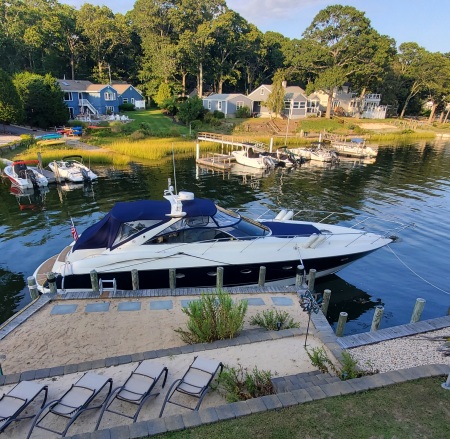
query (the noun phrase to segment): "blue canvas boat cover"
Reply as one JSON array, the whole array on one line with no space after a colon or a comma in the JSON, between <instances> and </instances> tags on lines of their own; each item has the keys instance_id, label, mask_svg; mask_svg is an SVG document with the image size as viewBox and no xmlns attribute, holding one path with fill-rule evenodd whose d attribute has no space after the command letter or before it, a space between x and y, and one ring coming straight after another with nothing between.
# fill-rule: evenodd
<instances>
[{"instance_id":1,"label":"blue canvas boat cover","mask_svg":"<svg viewBox=\"0 0 450 439\"><path fill-rule=\"evenodd\" d=\"M102 220L86 229L81 235L74 245L73 250L100 248L111 248L119 231L122 224L128 222L142 220L159 220L162 222L168 222L172 218L166 215L171 213L171 203L167 200L156 201L152 200L141 200L132 202L119 202L115 204L111 210ZM212 216L217 212L217 207L211 200L199 198L191 200L182 201L183 210L186 214L185 218L200 216Z\"/></svg>"}]
</instances>

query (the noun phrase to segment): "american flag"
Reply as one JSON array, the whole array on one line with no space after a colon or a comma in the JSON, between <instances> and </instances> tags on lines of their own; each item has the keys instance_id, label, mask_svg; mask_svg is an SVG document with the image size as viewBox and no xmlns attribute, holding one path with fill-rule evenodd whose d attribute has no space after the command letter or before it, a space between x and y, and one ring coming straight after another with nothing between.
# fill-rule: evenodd
<instances>
[{"instance_id":1,"label":"american flag","mask_svg":"<svg viewBox=\"0 0 450 439\"><path fill-rule=\"evenodd\" d=\"M77 241L79 236L78 235L77 231L72 219L71 220L71 233L74 240Z\"/></svg>"}]
</instances>

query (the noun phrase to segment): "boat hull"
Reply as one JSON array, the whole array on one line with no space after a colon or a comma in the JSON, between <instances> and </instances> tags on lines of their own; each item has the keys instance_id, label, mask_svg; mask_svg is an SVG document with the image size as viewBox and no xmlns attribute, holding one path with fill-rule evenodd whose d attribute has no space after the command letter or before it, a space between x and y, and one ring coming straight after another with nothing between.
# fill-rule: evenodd
<instances>
[{"instance_id":1,"label":"boat hull","mask_svg":"<svg viewBox=\"0 0 450 439\"><path fill-rule=\"evenodd\" d=\"M270 285L294 285L297 272L297 267L302 263L297 259L276 262L264 261L257 263L251 263L231 265L225 265L190 266L176 268L176 288L202 288L217 287L217 267L223 267L223 287L249 286L259 284L260 266L266 267L265 284ZM303 260L303 265L307 273L311 269L315 269L317 278L332 274L344 268L351 263L365 256L374 250L354 254ZM147 269L138 271L139 289L158 289L171 288L169 269ZM92 286L90 273L67 275L63 279L61 275L57 276L56 283L59 291L75 291L92 290ZM133 290L131 271L106 271L96 270L99 280L116 280L117 290ZM45 282L39 287L44 290L49 287Z\"/></svg>"}]
</instances>

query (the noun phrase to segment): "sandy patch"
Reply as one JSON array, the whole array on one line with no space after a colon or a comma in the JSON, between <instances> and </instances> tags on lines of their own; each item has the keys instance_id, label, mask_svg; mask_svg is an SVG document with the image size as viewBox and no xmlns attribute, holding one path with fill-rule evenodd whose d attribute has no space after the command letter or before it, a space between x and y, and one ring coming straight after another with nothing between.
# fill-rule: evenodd
<instances>
[{"instance_id":1,"label":"sandy patch","mask_svg":"<svg viewBox=\"0 0 450 439\"><path fill-rule=\"evenodd\" d=\"M185 327L186 317L181 310L181 301L196 297L141 298L129 302L141 302L140 311L118 311L118 304L125 300L110 300L109 312L85 313L85 305L103 302L90 300L62 301L52 302L30 318L0 342L0 351L8 357L2 363L5 374L27 370L75 363L84 361L183 345L174 328ZM242 366L250 370L256 367L261 370L270 370L273 376L282 376L315 370L304 349L304 335L276 340L205 351L198 353L176 355L153 360L169 368L168 378L165 389L161 389L162 379L155 389L162 394L147 401L138 419L140 421L157 418L168 390L173 381L181 377L192 362L195 355L219 361L230 367ZM265 309L277 309L287 312L306 329L308 315L301 310L296 294L268 294L258 295L239 295L238 299L263 299L265 306L249 306L244 329L254 329L248 322L251 316ZM48 402L61 397L68 388L81 377L81 372L38 381L49 386ZM123 384L137 363L130 363L91 371L113 379L113 389ZM93 431L99 415L99 410L91 410L82 415L69 430L68 436ZM3 434L5 438L26 438L32 422L28 420L11 425ZM106 412L99 429L130 424L132 420ZM224 395L211 390L202 403L202 409L225 404ZM62 304L77 304L77 311L72 314L57 315L51 314L53 307ZM169 310L150 310L150 303L158 300L172 300L173 308ZM189 410L169 404L164 412L164 416L189 412ZM322 347L322 343L314 336L315 330L311 322L308 347ZM35 429L31 438L40 439L58 437L44 430ZM273 297L291 299L292 304L283 306L273 304ZM62 429L60 420L49 418L51 428ZM0 386L0 394L9 391L14 385ZM41 399L29 409L31 413L36 413ZM130 414L132 407L123 405L125 412Z\"/></svg>"},{"instance_id":2,"label":"sandy patch","mask_svg":"<svg viewBox=\"0 0 450 439\"><path fill-rule=\"evenodd\" d=\"M358 124L362 129L371 130L397 130L398 128L394 125L382 123L360 123Z\"/></svg>"}]
</instances>

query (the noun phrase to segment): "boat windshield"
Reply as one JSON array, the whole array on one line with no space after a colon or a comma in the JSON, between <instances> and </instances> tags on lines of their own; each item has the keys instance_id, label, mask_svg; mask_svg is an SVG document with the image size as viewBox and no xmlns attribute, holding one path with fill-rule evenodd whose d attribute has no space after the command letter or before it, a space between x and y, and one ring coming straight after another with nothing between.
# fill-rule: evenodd
<instances>
[{"instance_id":1,"label":"boat windshield","mask_svg":"<svg viewBox=\"0 0 450 439\"><path fill-rule=\"evenodd\" d=\"M160 220L140 220L138 221L134 221L122 223L115 240L112 246L115 246L126 240L132 236L138 234L143 230L151 227L161 222Z\"/></svg>"}]
</instances>

